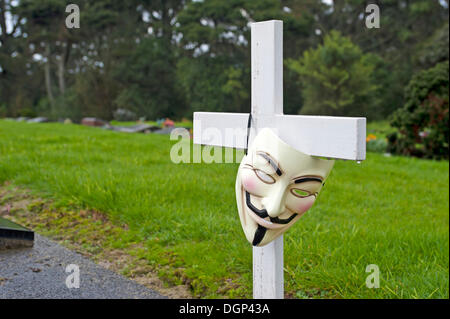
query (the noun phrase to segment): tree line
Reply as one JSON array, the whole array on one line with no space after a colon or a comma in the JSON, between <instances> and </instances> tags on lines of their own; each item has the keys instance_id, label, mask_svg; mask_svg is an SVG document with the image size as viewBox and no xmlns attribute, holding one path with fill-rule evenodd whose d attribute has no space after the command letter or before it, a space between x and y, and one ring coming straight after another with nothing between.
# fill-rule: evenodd
<instances>
[{"instance_id":1,"label":"tree line","mask_svg":"<svg viewBox=\"0 0 450 319\"><path fill-rule=\"evenodd\" d=\"M67 118L77 121L86 115L111 119L116 109L125 109L148 119L167 117L178 119L191 117L193 111L249 112L250 108L250 22L277 19L284 21L284 109L287 114L313 114L365 116L372 120L386 119L405 104L405 89L415 74L448 60L448 0L341 0L337 1L307 0L133 0L125 1L103 0L0 0L0 116L25 116L42 115L56 119ZM76 3L80 10L80 28L67 28L65 8L69 3ZM380 9L380 28L366 28L367 4L377 4Z\"/></svg>"}]
</instances>

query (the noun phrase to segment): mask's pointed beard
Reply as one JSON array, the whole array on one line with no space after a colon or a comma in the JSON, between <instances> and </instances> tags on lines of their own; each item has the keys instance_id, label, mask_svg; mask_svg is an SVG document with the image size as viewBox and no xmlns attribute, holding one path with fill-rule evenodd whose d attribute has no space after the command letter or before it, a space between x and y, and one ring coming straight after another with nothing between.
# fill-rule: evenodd
<instances>
[{"instance_id":1,"label":"mask's pointed beard","mask_svg":"<svg viewBox=\"0 0 450 319\"><path fill-rule=\"evenodd\" d=\"M260 225L258 225L258 227L255 232L254 238L252 244L253 246L257 246L263 239L267 230L268 229Z\"/></svg>"}]
</instances>

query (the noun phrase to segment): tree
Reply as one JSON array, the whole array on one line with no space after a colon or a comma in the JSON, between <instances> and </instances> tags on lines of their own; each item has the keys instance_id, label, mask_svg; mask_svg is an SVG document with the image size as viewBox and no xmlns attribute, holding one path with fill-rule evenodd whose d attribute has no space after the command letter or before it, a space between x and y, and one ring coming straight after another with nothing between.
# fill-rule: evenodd
<instances>
[{"instance_id":1,"label":"tree","mask_svg":"<svg viewBox=\"0 0 450 319\"><path fill-rule=\"evenodd\" d=\"M27 35L22 32L24 21L23 17L17 12L17 3L9 0L0 0L0 102L7 115L18 115L22 109L29 109L33 103L33 96L38 90L34 84L28 83L29 78L22 76L30 71L31 67L26 67L30 57L27 48L24 44ZM22 77L22 82L17 80Z\"/></svg>"},{"instance_id":2,"label":"tree","mask_svg":"<svg viewBox=\"0 0 450 319\"><path fill-rule=\"evenodd\" d=\"M142 15L143 21L148 28L151 28L151 34L158 38L162 38L166 43L172 43L176 34L176 25L179 12L184 9L189 0L161 0L157 1L153 0L145 0L140 2L139 0L137 8Z\"/></svg>"},{"instance_id":3,"label":"tree","mask_svg":"<svg viewBox=\"0 0 450 319\"><path fill-rule=\"evenodd\" d=\"M119 107L134 111L140 116L144 116L148 118L175 117L173 116L181 117L185 109L185 103L180 89L176 84L175 55L175 51L167 47L171 45L163 39L149 38L143 40L136 48L134 52L116 69L116 77L120 78L122 85L122 89L114 103Z\"/></svg>"},{"instance_id":4,"label":"tree","mask_svg":"<svg viewBox=\"0 0 450 319\"><path fill-rule=\"evenodd\" d=\"M350 114L367 116L371 119L382 119L402 105L404 88L414 73L448 59L448 5L441 0L342 0L337 1L309 0L201 0L139 0L119 1L113 0L77 1L81 14L81 29L68 29L65 25L67 0L0 0L0 103L3 113L16 116L25 112L60 118L67 116L77 119L83 116L101 116L108 120L116 108L134 109L143 115L180 117L192 114L192 110L203 109L218 111L248 112L250 108L250 22L276 19L283 20L284 58L284 111L289 114L295 114L306 104L323 101L322 112L329 114ZM352 42L359 51L344 41L345 48L330 48L324 51L324 56L314 56L317 63L325 63L328 69L314 69L317 73L300 74L300 57L311 48L317 48L335 29ZM367 29L365 25L365 9L368 3L379 4L381 13L381 29ZM329 61L331 52L336 55L336 65ZM311 100L314 85L319 85L315 98ZM349 59L344 59L344 54L350 54ZM311 106L305 105L303 113Z\"/></svg>"},{"instance_id":5,"label":"tree","mask_svg":"<svg viewBox=\"0 0 450 319\"><path fill-rule=\"evenodd\" d=\"M448 20L441 28L437 29L433 36L428 39L422 43L420 49L414 57L416 60L416 64L425 69L433 66L440 62L449 61L449 25Z\"/></svg>"},{"instance_id":6,"label":"tree","mask_svg":"<svg viewBox=\"0 0 450 319\"><path fill-rule=\"evenodd\" d=\"M287 66L299 75L303 87L304 105L301 110L301 114L346 115L357 115L364 116L370 104L370 99L377 87L372 81L374 66L371 56L363 53L360 48L351 42L349 38L342 36L338 31L333 31L324 37L324 42L315 49L307 50L298 60L290 59Z\"/></svg>"},{"instance_id":7,"label":"tree","mask_svg":"<svg viewBox=\"0 0 450 319\"><path fill-rule=\"evenodd\" d=\"M327 34L332 30L340 31L343 35L348 37L366 53L372 53L378 55L384 60L384 64L389 71L389 77L380 78L378 84L383 87L389 87L388 94L382 95L382 104L384 108L384 113L390 114L404 104L403 96L404 90L416 70L424 69L423 65L417 65L414 59L414 55L442 24L448 21L449 12L448 1L444 4L442 0L375 0L371 1L363 0L337 0L331 2L327 9L317 10L315 16L316 20L315 27L322 34ZM365 18L369 15L365 12L367 4L377 4L380 9L380 28L368 29L365 24Z\"/></svg>"},{"instance_id":8,"label":"tree","mask_svg":"<svg viewBox=\"0 0 450 319\"><path fill-rule=\"evenodd\" d=\"M212 110L224 110L238 112L248 112L250 108L250 36L250 23L256 21L279 19L284 21L285 58L308 47L310 42L309 34L314 34L312 27L314 19L308 5L316 9L320 1L308 0L304 6L295 1L286 1L266 0L256 1L234 0L230 1L210 0L191 2L180 13L177 20L179 24L178 30L182 37L180 42L185 53L184 58L180 61L178 71L181 84L185 89L188 102L194 110L202 106ZM285 71L285 112L294 113L301 102L301 97L297 86L290 79L292 74ZM295 11L291 7L302 12Z\"/></svg>"},{"instance_id":9,"label":"tree","mask_svg":"<svg viewBox=\"0 0 450 319\"><path fill-rule=\"evenodd\" d=\"M27 21L24 27L24 31L28 33L27 44L32 45L34 49L34 53L40 54L43 58L46 91L48 100L50 104L53 116L56 112L54 88L52 78L52 65L54 61L54 52L63 49L57 54L58 68L59 88L62 94L65 90L64 69L65 65L69 57L70 47L70 38L69 33L65 27L64 22L65 1L57 0L22 0L17 10Z\"/></svg>"}]
</instances>

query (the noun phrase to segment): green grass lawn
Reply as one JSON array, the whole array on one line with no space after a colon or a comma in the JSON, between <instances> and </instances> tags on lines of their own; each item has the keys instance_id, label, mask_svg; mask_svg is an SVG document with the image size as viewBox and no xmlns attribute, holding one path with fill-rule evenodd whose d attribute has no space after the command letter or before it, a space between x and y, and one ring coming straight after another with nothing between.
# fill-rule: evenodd
<instances>
[{"instance_id":1,"label":"green grass lawn","mask_svg":"<svg viewBox=\"0 0 450 319\"><path fill-rule=\"evenodd\" d=\"M122 133L75 125L52 124L31 124L0 120L0 183L7 181L33 190L62 204L95 209L104 212L117 223L126 223L129 228L114 244L120 246L135 242L143 243L147 248L142 256L158 269L162 278L176 280L181 275L189 278L194 294L199 297L251 297L252 248L245 238L239 222L235 200L234 185L238 164L172 164L169 155L172 143L168 136ZM337 161L324 189L315 205L297 224L285 234L285 288L289 295L300 298L449 298L449 163L369 153L366 160L360 164L349 161ZM380 289L370 289L365 286L366 268L370 264L377 264L380 270Z\"/></svg>"}]
</instances>

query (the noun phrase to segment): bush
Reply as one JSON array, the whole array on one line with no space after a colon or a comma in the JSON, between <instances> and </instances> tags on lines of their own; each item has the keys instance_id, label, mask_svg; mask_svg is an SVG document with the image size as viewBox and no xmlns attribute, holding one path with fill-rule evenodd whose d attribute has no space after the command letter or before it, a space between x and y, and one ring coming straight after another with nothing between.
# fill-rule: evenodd
<instances>
[{"instance_id":1,"label":"bush","mask_svg":"<svg viewBox=\"0 0 450 319\"><path fill-rule=\"evenodd\" d=\"M372 139L374 140L369 140L366 144L366 149L368 152L385 153L387 149L388 144L386 140L384 139Z\"/></svg>"},{"instance_id":2,"label":"bush","mask_svg":"<svg viewBox=\"0 0 450 319\"><path fill-rule=\"evenodd\" d=\"M438 64L432 68L420 72L414 76L408 85L405 91L405 106L394 113L391 120L391 125L399 130L397 132L389 135L389 146L388 151L399 154L419 157L440 159L449 157L448 148L449 142L449 64L448 61Z\"/></svg>"},{"instance_id":3,"label":"bush","mask_svg":"<svg viewBox=\"0 0 450 319\"><path fill-rule=\"evenodd\" d=\"M19 111L19 116L33 118L37 116L37 113L33 110L30 108L25 108Z\"/></svg>"}]
</instances>

